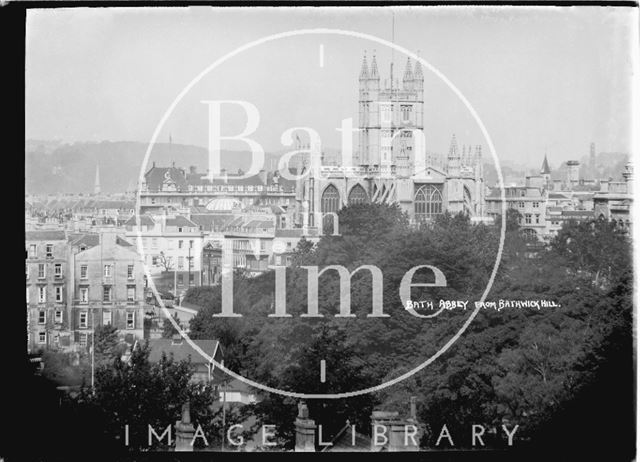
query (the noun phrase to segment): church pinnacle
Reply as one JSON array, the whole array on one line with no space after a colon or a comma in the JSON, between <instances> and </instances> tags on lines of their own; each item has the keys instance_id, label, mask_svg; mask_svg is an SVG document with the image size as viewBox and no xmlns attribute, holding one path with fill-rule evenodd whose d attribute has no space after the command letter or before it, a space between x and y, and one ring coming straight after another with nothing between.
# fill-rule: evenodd
<instances>
[{"instance_id":1,"label":"church pinnacle","mask_svg":"<svg viewBox=\"0 0 640 462\"><path fill-rule=\"evenodd\" d=\"M451 141L448 157L450 159L459 159L460 156L459 156L457 143L456 136L457 135L453 134Z\"/></svg>"},{"instance_id":2,"label":"church pinnacle","mask_svg":"<svg viewBox=\"0 0 640 462\"><path fill-rule=\"evenodd\" d=\"M423 81L424 79L422 68L421 64L419 60L416 60L414 71L414 79L416 80Z\"/></svg>"},{"instance_id":3,"label":"church pinnacle","mask_svg":"<svg viewBox=\"0 0 640 462\"><path fill-rule=\"evenodd\" d=\"M411 67L411 59L407 57L407 61L404 73L403 80L405 82L414 80L413 79L413 73Z\"/></svg>"},{"instance_id":4,"label":"church pinnacle","mask_svg":"<svg viewBox=\"0 0 640 462\"><path fill-rule=\"evenodd\" d=\"M370 79L375 80L379 80L380 78L378 71L378 66L377 66L375 50L374 50L371 64L370 73Z\"/></svg>"},{"instance_id":5,"label":"church pinnacle","mask_svg":"<svg viewBox=\"0 0 640 462\"><path fill-rule=\"evenodd\" d=\"M362 63L359 80L367 80L369 77L369 73L366 55L366 52L365 52Z\"/></svg>"}]
</instances>

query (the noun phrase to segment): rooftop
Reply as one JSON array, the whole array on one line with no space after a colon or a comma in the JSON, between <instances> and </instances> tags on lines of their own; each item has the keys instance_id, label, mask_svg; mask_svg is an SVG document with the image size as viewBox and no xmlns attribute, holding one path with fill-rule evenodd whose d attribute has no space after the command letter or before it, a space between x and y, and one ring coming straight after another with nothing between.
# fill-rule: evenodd
<instances>
[{"instance_id":1,"label":"rooftop","mask_svg":"<svg viewBox=\"0 0 640 462\"><path fill-rule=\"evenodd\" d=\"M25 241L62 241L66 240L66 235L65 231L61 230L36 230L34 231L26 231L25 236Z\"/></svg>"}]
</instances>

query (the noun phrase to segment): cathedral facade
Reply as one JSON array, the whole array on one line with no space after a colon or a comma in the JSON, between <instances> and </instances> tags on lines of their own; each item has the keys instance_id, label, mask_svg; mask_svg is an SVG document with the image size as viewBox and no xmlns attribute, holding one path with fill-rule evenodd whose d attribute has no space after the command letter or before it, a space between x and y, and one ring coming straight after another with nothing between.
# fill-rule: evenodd
<instances>
[{"instance_id":1,"label":"cathedral facade","mask_svg":"<svg viewBox=\"0 0 640 462\"><path fill-rule=\"evenodd\" d=\"M446 159L435 154L427 154L424 132L424 78L420 64L407 61L401 83L393 78L393 63L390 67L390 77L381 85L375 54L370 65L364 56L359 77L359 115L358 148L353 154L351 165L331 165L323 160L318 166L304 165L309 174L297 183L298 224L304 227L315 227L320 216L333 213L348 205L370 202L396 204L407 213L413 223L427 222L446 211L453 213L462 212L472 217L485 216L484 203L485 188L483 179L481 146L465 146L460 150L454 134Z\"/></svg>"}]
</instances>

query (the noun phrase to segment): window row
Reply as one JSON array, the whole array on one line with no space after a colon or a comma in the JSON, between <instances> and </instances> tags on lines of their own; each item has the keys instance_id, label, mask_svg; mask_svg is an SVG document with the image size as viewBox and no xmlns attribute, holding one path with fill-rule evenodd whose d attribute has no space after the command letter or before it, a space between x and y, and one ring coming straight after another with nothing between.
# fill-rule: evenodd
<instances>
[{"instance_id":1,"label":"window row","mask_svg":"<svg viewBox=\"0 0 640 462\"><path fill-rule=\"evenodd\" d=\"M38 303L47 303L47 286L37 286L37 299ZM56 286L54 289L54 298L55 302L63 302L63 286ZM30 304L30 291L28 286L26 289L26 302Z\"/></svg>"},{"instance_id":2,"label":"window row","mask_svg":"<svg viewBox=\"0 0 640 462\"><path fill-rule=\"evenodd\" d=\"M45 279L47 271L46 270L47 267L45 263L39 263L37 269L37 279ZM62 268L62 264L56 263L54 266L54 277L59 279L63 277ZM28 280L30 277L30 264L25 265L26 271L26 279Z\"/></svg>"},{"instance_id":3,"label":"window row","mask_svg":"<svg viewBox=\"0 0 640 462\"><path fill-rule=\"evenodd\" d=\"M37 258L37 244L30 244L29 246L29 250L28 257L31 258ZM53 258L53 249L54 245L52 244L46 244L45 247L45 252L46 258Z\"/></svg>"},{"instance_id":4,"label":"window row","mask_svg":"<svg viewBox=\"0 0 640 462\"><path fill-rule=\"evenodd\" d=\"M89 328L89 313L86 311L81 311L79 314L79 328L84 329ZM135 312L131 311L126 311L126 329L135 329ZM102 324L105 325L112 324L112 312L102 312Z\"/></svg>"},{"instance_id":5,"label":"window row","mask_svg":"<svg viewBox=\"0 0 640 462\"><path fill-rule=\"evenodd\" d=\"M45 325L47 321L47 311L43 310L38 311L38 324L41 325ZM54 322L57 324L62 323L63 319L63 311L61 310L56 310L54 313Z\"/></svg>"},{"instance_id":6,"label":"window row","mask_svg":"<svg viewBox=\"0 0 640 462\"><path fill-rule=\"evenodd\" d=\"M532 218L533 216L529 213L525 213L524 216L524 220L525 224L529 225L533 223ZM536 214L535 217L535 222L536 224L540 224L540 215Z\"/></svg>"},{"instance_id":7,"label":"window row","mask_svg":"<svg viewBox=\"0 0 640 462\"><path fill-rule=\"evenodd\" d=\"M47 265L44 263L39 263L37 269L37 279L45 279L47 272ZM62 266L61 262L54 264L54 278L63 278ZM106 264L103 268L103 277L112 277L113 273L113 264ZM80 265L80 279L88 279L88 265ZM127 266L127 279L132 280L134 279L134 265L131 264ZM26 271L26 279L30 279L30 265L25 265Z\"/></svg>"},{"instance_id":8,"label":"window row","mask_svg":"<svg viewBox=\"0 0 640 462\"><path fill-rule=\"evenodd\" d=\"M104 264L103 267L103 277L112 277L113 273L113 264ZM84 280L88 279L88 265L80 265L80 279ZM127 267L127 279L132 280L134 279L134 271L135 265L129 264Z\"/></svg>"},{"instance_id":9,"label":"window row","mask_svg":"<svg viewBox=\"0 0 640 462\"><path fill-rule=\"evenodd\" d=\"M105 285L102 289L102 301L109 303L114 300L113 295L113 287L109 285ZM126 293L126 302L136 302L136 286L127 286ZM79 291L80 297L79 299L80 303L88 303L89 299L89 287L80 287Z\"/></svg>"},{"instance_id":10,"label":"window row","mask_svg":"<svg viewBox=\"0 0 640 462\"><path fill-rule=\"evenodd\" d=\"M532 204L533 208L539 208L540 204L538 201L533 201ZM518 204L518 208L525 208L525 202L523 201L519 201Z\"/></svg>"}]
</instances>

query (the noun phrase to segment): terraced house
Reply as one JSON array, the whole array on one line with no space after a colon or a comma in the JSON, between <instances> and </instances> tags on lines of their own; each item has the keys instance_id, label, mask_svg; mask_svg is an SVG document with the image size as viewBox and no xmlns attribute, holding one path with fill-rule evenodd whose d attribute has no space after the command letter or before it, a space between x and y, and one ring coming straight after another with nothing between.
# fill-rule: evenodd
<instances>
[{"instance_id":1,"label":"terraced house","mask_svg":"<svg viewBox=\"0 0 640 462\"><path fill-rule=\"evenodd\" d=\"M67 308L67 301L70 294L70 289L68 275L68 262L69 248L65 232L54 230L26 231L25 241L26 245L26 294L27 316L27 331L28 335L27 346L28 352L70 345L67 331L69 324L69 316Z\"/></svg>"},{"instance_id":2,"label":"terraced house","mask_svg":"<svg viewBox=\"0 0 640 462\"><path fill-rule=\"evenodd\" d=\"M73 280L73 297L71 305L70 328L73 333L75 343L82 349L88 346L95 327L99 325L111 324L116 326L122 339L131 344L143 337L144 309L144 273L143 266L133 246L113 232L102 232L99 244L82 250L74 247L69 278Z\"/></svg>"}]
</instances>

